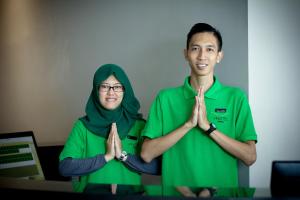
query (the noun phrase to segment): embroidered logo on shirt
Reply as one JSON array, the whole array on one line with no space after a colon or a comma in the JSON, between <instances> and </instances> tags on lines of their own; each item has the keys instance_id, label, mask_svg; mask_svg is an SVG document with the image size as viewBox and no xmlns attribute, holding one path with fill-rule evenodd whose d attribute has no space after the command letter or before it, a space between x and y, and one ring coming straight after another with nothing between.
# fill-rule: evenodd
<instances>
[{"instance_id":1,"label":"embroidered logo on shirt","mask_svg":"<svg viewBox=\"0 0 300 200\"><path fill-rule=\"evenodd\" d=\"M226 113L227 109L225 108L215 108L215 112L218 113Z\"/></svg>"},{"instance_id":2,"label":"embroidered logo on shirt","mask_svg":"<svg viewBox=\"0 0 300 200\"><path fill-rule=\"evenodd\" d=\"M215 108L214 110L215 112L211 114L213 114L213 118L215 122L222 123L224 123L228 121L228 117L227 108Z\"/></svg>"}]
</instances>

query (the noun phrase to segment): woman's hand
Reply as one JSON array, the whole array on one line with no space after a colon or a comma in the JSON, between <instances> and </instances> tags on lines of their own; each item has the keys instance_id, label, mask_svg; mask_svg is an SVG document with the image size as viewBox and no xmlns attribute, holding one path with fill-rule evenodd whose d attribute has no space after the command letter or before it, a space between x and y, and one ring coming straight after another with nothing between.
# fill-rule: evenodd
<instances>
[{"instance_id":1,"label":"woman's hand","mask_svg":"<svg viewBox=\"0 0 300 200\"><path fill-rule=\"evenodd\" d=\"M115 145L114 143L115 149L115 156L118 160L120 158L122 151L122 144L118 134L116 123L113 123L114 128L115 132L114 131L115 137Z\"/></svg>"},{"instance_id":2,"label":"woman's hand","mask_svg":"<svg viewBox=\"0 0 300 200\"><path fill-rule=\"evenodd\" d=\"M111 160L115 157L115 132L114 128L115 130L113 123L110 131L109 136L106 142L106 153L104 157L106 161L107 162Z\"/></svg>"},{"instance_id":3,"label":"woman's hand","mask_svg":"<svg viewBox=\"0 0 300 200\"><path fill-rule=\"evenodd\" d=\"M114 196L117 192L117 184L111 184L111 191L113 195L114 193Z\"/></svg>"}]
</instances>

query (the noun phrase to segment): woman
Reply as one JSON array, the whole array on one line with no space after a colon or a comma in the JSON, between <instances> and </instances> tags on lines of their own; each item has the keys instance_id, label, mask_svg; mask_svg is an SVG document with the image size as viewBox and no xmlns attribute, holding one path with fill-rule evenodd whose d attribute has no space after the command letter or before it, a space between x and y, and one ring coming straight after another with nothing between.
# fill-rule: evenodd
<instances>
[{"instance_id":1,"label":"woman","mask_svg":"<svg viewBox=\"0 0 300 200\"><path fill-rule=\"evenodd\" d=\"M89 190L98 184L111 184L110 189L111 193L116 193L117 184L130 185L141 185L141 173L157 174L158 168L157 159L148 165L139 157L141 140L140 133L144 127L145 121L138 112L140 105L135 96L129 80L124 71L118 66L114 64L107 64L98 68L94 76L93 83L93 88L86 106L86 115L80 118L76 121L70 134L59 157L60 161L59 168L61 175L66 176L79 177L78 181L73 181L74 190L80 192Z\"/></svg>"}]
</instances>

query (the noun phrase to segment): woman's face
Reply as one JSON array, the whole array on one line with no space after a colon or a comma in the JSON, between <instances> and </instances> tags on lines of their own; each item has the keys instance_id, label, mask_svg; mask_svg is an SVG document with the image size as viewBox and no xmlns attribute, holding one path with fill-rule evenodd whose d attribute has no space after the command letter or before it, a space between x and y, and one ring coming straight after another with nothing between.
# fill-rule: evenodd
<instances>
[{"instance_id":1,"label":"woman's face","mask_svg":"<svg viewBox=\"0 0 300 200\"><path fill-rule=\"evenodd\" d=\"M114 75L110 75L107 79L102 82L99 87L99 96L100 104L105 108L109 110L113 110L117 108L121 103L124 95L124 88L120 82L116 79Z\"/></svg>"}]
</instances>

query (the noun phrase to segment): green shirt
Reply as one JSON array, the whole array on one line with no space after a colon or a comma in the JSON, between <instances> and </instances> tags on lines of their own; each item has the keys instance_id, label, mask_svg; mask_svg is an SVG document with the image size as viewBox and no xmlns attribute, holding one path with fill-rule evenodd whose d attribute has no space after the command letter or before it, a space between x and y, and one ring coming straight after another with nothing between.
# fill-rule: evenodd
<instances>
[{"instance_id":1,"label":"green shirt","mask_svg":"<svg viewBox=\"0 0 300 200\"><path fill-rule=\"evenodd\" d=\"M166 186L192 186L203 187L207 186L234 187L238 187L238 172L237 159L225 151L209 137L205 135L199 127L195 127L188 132L185 136L163 154L162 167L162 184ZM246 96L240 89L231 87L224 86L215 78L214 84L205 94L205 101L208 120L216 125L218 130L230 137L239 141L258 140L254 126L250 109ZM185 80L184 85L176 88L161 90L152 105L150 110L148 119L141 136L152 138L157 138L168 134L184 124L190 118L195 101L196 91L189 85L189 76Z\"/></svg>"},{"instance_id":2,"label":"green shirt","mask_svg":"<svg viewBox=\"0 0 300 200\"><path fill-rule=\"evenodd\" d=\"M96 135L89 131L80 120L77 120L64 146L64 148L59 157L60 161L68 157L81 159L95 156L99 154L106 154L106 138ZM79 192L83 191L87 183L102 184L122 184L141 185L141 178L140 174L133 171L129 169L121 162L115 159L113 159L104 165L103 167L96 171L85 176L81 176L79 182L74 182L74 190ZM128 153L134 155L139 154L140 150L141 139L140 134L143 128L144 128L145 122L140 120L135 122L135 123L130 130L126 138L122 139L122 149Z\"/></svg>"}]
</instances>

